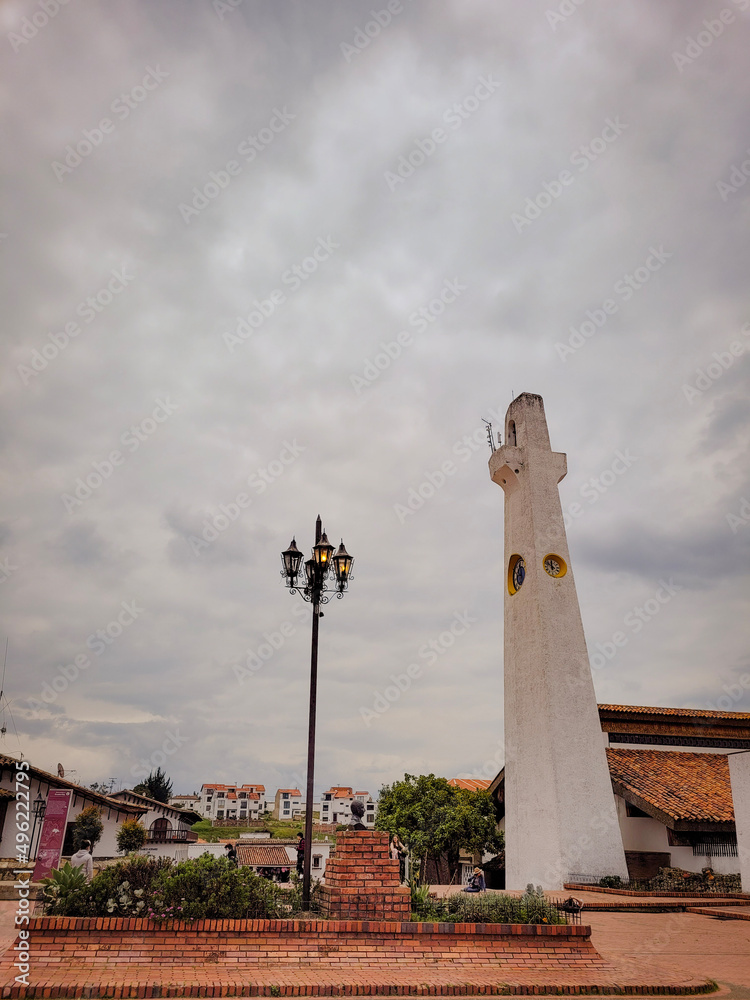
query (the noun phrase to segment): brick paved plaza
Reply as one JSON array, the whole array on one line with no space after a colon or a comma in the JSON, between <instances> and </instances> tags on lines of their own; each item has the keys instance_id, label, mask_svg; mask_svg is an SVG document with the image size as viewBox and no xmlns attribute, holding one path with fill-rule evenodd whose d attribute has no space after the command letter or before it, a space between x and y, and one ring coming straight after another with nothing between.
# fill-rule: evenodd
<instances>
[{"instance_id":1,"label":"brick paved plaza","mask_svg":"<svg viewBox=\"0 0 750 1000\"><path fill-rule=\"evenodd\" d=\"M81 978L71 963L54 976L55 990L45 974L47 986L33 995L57 996L356 995L378 994L465 995L498 993L502 981L516 995L559 989L569 994L592 995L580 992L580 969L573 973L561 963L559 972L538 974L530 962L526 969L493 970L468 963L464 954L451 965L450 973L412 961L374 965L364 956L362 965L349 965L345 971L333 961L279 969L257 968L250 974L213 963L185 966L176 950L174 964L155 977L153 967L147 975L136 960L114 976L112 969ZM649 982L656 993L692 992L706 977L720 983L720 991L713 995L732 1000L750 1000L750 922L691 913L592 912L584 914L584 922L592 927L592 943L604 961L590 964L599 990L636 992L638 982ZM0 949L7 949L16 937L13 926L14 902L0 902ZM5 974L3 996L25 994L10 992Z\"/></svg>"}]
</instances>

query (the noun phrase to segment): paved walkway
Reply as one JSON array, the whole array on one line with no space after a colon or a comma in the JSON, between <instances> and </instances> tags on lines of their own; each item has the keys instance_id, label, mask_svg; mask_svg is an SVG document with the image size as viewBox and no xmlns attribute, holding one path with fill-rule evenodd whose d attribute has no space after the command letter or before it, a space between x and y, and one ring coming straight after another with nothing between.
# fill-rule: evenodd
<instances>
[{"instance_id":1,"label":"paved walkway","mask_svg":"<svg viewBox=\"0 0 750 1000\"><path fill-rule=\"evenodd\" d=\"M708 976L721 985L724 991L713 996L732 996L733 1000L750 1000L750 923L740 920L720 920L707 916L690 913L670 913L664 914L591 912L584 921L592 926L592 942L601 955L613 962L624 962L642 969L657 967L679 969L691 974Z\"/></svg>"},{"instance_id":2,"label":"paved walkway","mask_svg":"<svg viewBox=\"0 0 750 1000\"><path fill-rule=\"evenodd\" d=\"M587 986L619 992L630 984L652 982L655 991L664 992L670 980L674 990L712 978L721 985L716 1000L750 1000L750 921L721 919L694 913L590 912L584 920L592 926L592 942L605 961ZM255 995L278 996L310 994L325 995L380 994L469 995L498 993L500 981L517 996L538 993L539 980L530 969L503 969L502 975L455 964L449 972L420 968L370 969L363 967L348 972L332 967L233 971L208 968L171 967L156 989L151 968L149 975L130 966L117 987L104 969L98 977L78 979L70 968L64 971L71 990L47 995L108 996L226 996ZM0 901L0 953L15 941L14 917L16 904ZM584 984L577 972L574 977L561 969L552 985L578 995L597 995L579 991ZM6 985L2 996L11 995Z\"/></svg>"}]
</instances>

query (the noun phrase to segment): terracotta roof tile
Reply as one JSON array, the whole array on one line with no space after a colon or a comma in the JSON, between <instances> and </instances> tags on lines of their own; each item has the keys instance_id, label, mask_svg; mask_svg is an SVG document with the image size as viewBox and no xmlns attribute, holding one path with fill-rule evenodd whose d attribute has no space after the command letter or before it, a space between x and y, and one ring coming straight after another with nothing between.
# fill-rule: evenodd
<instances>
[{"instance_id":1,"label":"terracotta roof tile","mask_svg":"<svg viewBox=\"0 0 750 1000\"><path fill-rule=\"evenodd\" d=\"M720 711L700 709L660 707L634 706L609 704L598 704L599 711L616 712L627 714L646 714L691 717L736 719L741 720L750 720L750 713Z\"/></svg>"},{"instance_id":2,"label":"terracotta roof tile","mask_svg":"<svg viewBox=\"0 0 750 1000\"><path fill-rule=\"evenodd\" d=\"M473 791L482 790L487 790L491 783L491 779L468 779L452 778L447 781L452 786Z\"/></svg>"},{"instance_id":3,"label":"terracotta roof tile","mask_svg":"<svg viewBox=\"0 0 750 1000\"><path fill-rule=\"evenodd\" d=\"M630 749L608 748L606 752L612 779L672 819L696 822L735 822L727 756L722 754L678 752L644 749Z\"/></svg>"},{"instance_id":4,"label":"terracotta roof tile","mask_svg":"<svg viewBox=\"0 0 750 1000\"><path fill-rule=\"evenodd\" d=\"M281 846L271 846L251 844L237 844L238 861L241 865L260 866L280 866L289 868L291 864L287 851Z\"/></svg>"}]
</instances>

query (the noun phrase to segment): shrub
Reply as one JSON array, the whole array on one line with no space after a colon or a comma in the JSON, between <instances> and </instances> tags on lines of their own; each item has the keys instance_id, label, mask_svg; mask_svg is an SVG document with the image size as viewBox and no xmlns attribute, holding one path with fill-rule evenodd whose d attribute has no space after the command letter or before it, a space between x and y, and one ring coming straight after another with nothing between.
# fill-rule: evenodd
<instances>
[{"instance_id":1,"label":"shrub","mask_svg":"<svg viewBox=\"0 0 750 1000\"><path fill-rule=\"evenodd\" d=\"M605 876L600 879L598 884L600 887L611 888L618 888L622 887L622 881L621 877L617 875Z\"/></svg>"},{"instance_id":2,"label":"shrub","mask_svg":"<svg viewBox=\"0 0 750 1000\"><path fill-rule=\"evenodd\" d=\"M45 912L71 916L143 915L144 908L137 905L141 900L147 901L153 885L159 874L172 866L171 859L133 855L107 867L81 888L67 896L64 908L49 909Z\"/></svg>"},{"instance_id":3,"label":"shrub","mask_svg":"<svg viewBox=\"0 0 750 1000\"><path fill-rule=\"evenodd\" d=\"M146 842L147 836L147 832L144 826L136 820L127 820L123 822L118 831L116 837L118 852L126 854L140 850Z\"/></svg>"},{"instance_id":4,"label":"shrub","mask_svg":"<svg viewBox=\"0 0 750 1000\"><path fill-rule=\"evenodd\" d=\"M199 859L182 862L160 874L153 885L148 915L153 919L161 920L174 918L188 920L281 917L285 909L282 904L282 891L267 880L259 878L248 867L237 868L225 858L217 858L205 852Z\"/></svg>"},{"instance_id":5,"label":"shrub","mask_svg":"<svg viewBox=\"0 0 750 1000\"><path fill-rule=\"evenodd\" d=\"M439 922L470 923L543 924L565 924L565 918L544 895L540 888L529 886L521 899L497 893L485 894L472 894L456 893L439 900L429 899L421 912L415 911L417 919Z\"/></svg>"},{"instance_id":6,"label":"shrub","mask_svg":"<svg viewBox=\"0 0 750 1000\"><path fill-rule=\"evenodd\" d=\"M101 839L103 828L100 809L95 806L90 806L82 811L75 819L73 830L73 841L76 851L80 849L83 842L89 841L93 847Z\"/></svg>"}]
</instances>

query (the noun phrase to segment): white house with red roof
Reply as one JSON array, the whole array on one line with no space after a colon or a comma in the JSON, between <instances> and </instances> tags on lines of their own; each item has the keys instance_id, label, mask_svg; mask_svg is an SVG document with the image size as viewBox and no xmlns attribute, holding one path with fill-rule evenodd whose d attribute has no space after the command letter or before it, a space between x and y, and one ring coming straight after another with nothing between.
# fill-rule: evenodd
<instances>
[{"instance_id":1,"label":"white house with red roof","mask_svg":"<svg viewBox=\"0 0 750 1000\"><path fill-rule=\"evenodd\" d=\"M304 807L301 790L295 788L277 789L275 797L273 811L273 818L278 820L295 818L295 812L298 817Z\"/></svg>"},{"instance_id":2,"label":"white house with red roof","mask_svg":"<svg viewBox=\"0 0 750 1000\"><path fill-rule=\"evenodd\" d=\"M240 822L260 819L267 807L264 784L234 784L212 783L201 785L200 803L197 810L205 817L213 821L229 820Z\"/></svg>"},{"instance_id":3,"label":"white house with red roof","mask_svg":"<svg viewBox=\"0 0 750 1000\"><path fill-rule=\"evenodd\" d=\"M324 823L349 824L352 818L351 811L351 805L356 800L361 801L365 807L363 822L366 826L373 828L375 823L376 805L368 791L354 791L351 786L334 786L321 795L320 821Z\"/></svg>"}]
</instances>

